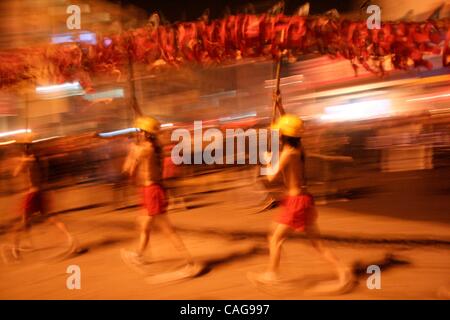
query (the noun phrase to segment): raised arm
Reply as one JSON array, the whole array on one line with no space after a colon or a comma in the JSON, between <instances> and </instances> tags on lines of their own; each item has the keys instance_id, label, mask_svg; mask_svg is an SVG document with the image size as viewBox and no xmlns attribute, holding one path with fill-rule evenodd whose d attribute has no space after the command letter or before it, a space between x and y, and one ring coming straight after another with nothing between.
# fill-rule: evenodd
<instances>
[{"instance_id":1,"label":"raised arm","mask_svg":"<svg viewBox=\"0 0 450 320\"><path fill-rule=\"evenodd\" d=\"M325 155L316 153L312 153L308 152L308 156L312 158L317 158L325 160L334 161L348 162L352 162L353 160L353 158L349 156L343 156Z\"/></svg>"},{"instance_id":2,"label":"raised arm","mask_svg":"<svg viewBox=\"0 0 450 320\"><path fill-rule=\"evenodd\" d=\"M134 174L135 169L139 161L141 152L139 146L135 145L133 145L130 150L127 156L123 166L122 168L122 172L130 175L130 176Z\"/></svg>"},{"instance_id":3,"label":"raised arm","mask_svg":"<svg viewBox=\"0 0 450 320\"><path fill-rule=\"evenodd\" d=\"M281 152L280 158L278 164L274 164L276 165L274 167L271 161L268 166L269 172L267 176L268 181L271 182L275 180L286 165L288 160L289 154L286 150L286 149Z\"/></svg>"},{"instance_id":4,"label":"raised arm","mask_svg":"<svg viewBox=\"0 0 450 320\"><path fill-rule=\"evenodd\" d=\"M33 161L34 161L34 157L33 156L29 156L23 155L20 159L18 164L15 168L13 172L13 176L15 177L21 172Z\"/></svg>"},{"instance_id":5,"label":"raised arm","mask_svg":"<svg viewBox=\"0 0 450 320\"><path fill-rule=\"evenodd\" d=\"M150 156L150 155L153 150L153 149L150 143L145 143L141 145L134 145L131 149L125 161L122 172L126 173L130 175L133 175L138 164L142 159L143 158Z\"/></svg>"}]
</instances>

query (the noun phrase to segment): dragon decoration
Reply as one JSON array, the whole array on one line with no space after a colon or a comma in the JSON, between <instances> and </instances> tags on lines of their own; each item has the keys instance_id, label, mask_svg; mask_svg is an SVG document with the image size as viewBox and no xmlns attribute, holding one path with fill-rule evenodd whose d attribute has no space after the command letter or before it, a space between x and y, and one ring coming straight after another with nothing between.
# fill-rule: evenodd
<instances>
[{"instance_id":1,"label":"dragon decoration","mask_svg":"<svg viewBox=\"0 0 450 320\"><path fill-rule=\"evenodd\" d=\"M279 59L283 56L293 59L306 54L319 54L345 58L350 61L356 72L359 66L381 75L391 69L432 68L431 63L423 57L427 54L441 54L443 66L450 67L450 18L432 19L421 22L396 21L382 23L380 29L368 29L366 21L358 21L341 18L335 10L319 15L310 16L304 7L294 15L289 16L278 12L270 12L263 14L246 14L230 15L224 18L210 21L206 15L196 21L170 24L161 24L158 14L153 14L146 25L140 28L128 30L112 36L98 36L96 44L80 43L57 44L0 52L0 88L11 87L24 81L38 84L43 79L51 83L61 83L67 81L79 81L86 90L92 89L91 78L97 74L110 74L120 76L122 68L131 62L144 64L150 67L161 66L170 67L190 63L206 66L222 64L250 57L263 57L269 59Z\"/></svg>"}]
</instances>

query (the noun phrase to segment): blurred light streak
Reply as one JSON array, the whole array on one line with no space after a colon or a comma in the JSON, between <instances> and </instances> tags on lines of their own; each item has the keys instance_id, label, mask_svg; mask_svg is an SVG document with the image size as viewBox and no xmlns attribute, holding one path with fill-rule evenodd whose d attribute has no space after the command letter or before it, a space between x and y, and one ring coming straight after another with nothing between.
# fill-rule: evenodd
<instances>
[{"instance_id":1,"label":"blurred light streak","mask_svg":"<svg viewBox=\"0 0 450 320\"><path fill-rule=\"evenodd\" d=\"M391 103L389 99L380 100L364 101L359 102L328 107L325 108L325 113L320 116L321 121L349 121L369 119L388 115L391 111Z\"/></svg>"},{"instance_id":2,"label":"blurred light streak","mask_svg":"<svg viewBox=\"0 0 450 320\"><path fill-rule=\"evenodd\" d=\"M125 128L127 129L123 129L110 132L102 133L97 134L101 137L105 137L105 138L109 137L113 137L119 135L131 133L137 132L140 130L137 128Z\"/></svg>"},{"instance_id":3,"label":"blurred light streak","mask_svg":"<svg viewBox=\"0 0 450 320\"><path fill-rule=\"evenodd\" d=\"M73 42L73 35L57 35L52 37L52 43L57 44L64 43Z\"/></svg>"},{"instance_id":4,"label":"blurred light streak","mask_svg":"<svg viewBox=\"0 0 450 320\"><path fill-rule=\"evenodd\" d=\"M51 38L52 43L57 44L65 43L78 42L83 42L88 43L93 45L97 44L96 35L95 33L89 32L83 32L78 35L74 34L60 34L52 36L52 40Z\"/></svg>"},{"instance_id":5,"label":"blurred light streak","mask_svg":"<svg viewBox=\"0 0 450 320\"><path fill-rule=\"evenodd\" d=\"M448 94L443 94L429 97L415 98L406 100L407 102L420 101L424 101L437 99L439 98L450 97L450 93L446 93Z\"/></svg>"},{"instance_id":6,"label":"blurred light streak","mask_svg":"<svg viewBox=\"0 0 450 320\"><path fill-rule=\"evenodd\" d=\"M216 93L207 95L203 95L199 97L203 98L211 98L228 97L236 97L237 91L235 90L232 90L228 91L220 92Z\"/></svg>"},{"instance_id":7,"label":"blurred light streak","mask_svg":"<svg viewBox=\"0 0 450 320\"><path fill-rule=\"evenodd\" d=\"M368 91L381 88L385 88L402 85L411 84L417 80L411 79L407 79L405 80L399 80L380 82L362 85L329 90L311 93L288 99L288 101L292 102L307 99L336 96L349 94L361 92Z\"/></svg>"},{"instance_id":8,"label":"blurred light streak","mask_svg":"<svg viewBox=\"0 0 450 320\"><path fill-rule=\"evenodd\" d=\"M40 94L59 93L57 92L66 91L77 90L82 90L82 88L79 82L75 82L71 83L65 83L57 85L53 85L36 87L36 92Z\"/></svg>"},{"instance_id":9,"label":"blurred light streak","mask_svg":"<svg viewBox=\"0 0 450 320\"><path fill-rule=\"evenodd\" d=\"M280 79L280 86L284 86L296 84L301 83L303 83L303 75L292 75L294 76L285 77ZM272 79L270 80L266 80L265 83L265 88L274 88L276 84L276 79Z\"/></svg>"},{"instance_id":10,"label":"blurred light streak","mask_svg":"<svg viewBox=\"0 0 450 320\"><path fill-rule=\"evenodd\" d=\"M35 140L31 141L34 143L46 141L55 139L63 137L64 136L51 136L53 137L49 137Z\"/></svg>"},{"instance_id":11,"label":"blurred light streak","mask_svg":"<svg viewBox=\"0 0 450 320\"><path fill-rule=\"evenodd\" d=\"M251 113L249 113L235 116L231 116L220 118L219 119L220 122L226 122L231 121L248 118L252 117L256 117L257 115L256 111Z\"/></svg>"},{"instance_id":12,"label":"blurred light streak","mask_svg":"<svg viewBox=\"0 0 450 320\"><path fill-rule=\"evenodd\" d=\"M79 41L81 42L85 42L94 45L97 43L96 37L95 33L88 32L86 33L81 33L79 36Z\"/></svg>"},{"instance_id":13,"label":"blurred light streak","mask_svg":"<svg viewBox=\"0 0 450 320\"><path fill-rule=\"evenodd\" d=\"M7 145L12 144L16 142L16 140L8 140L10 141L1 142L0 145Z\"/></svg>"},{"instance_id":14,"label":"blurred light streak","mask_svg":"<svg viewBox=\"0 0 450 320\"><path fill-rule=\"evenodd\" d=\"M165 124L161 124L161 128L169 127L173 127L173 123L163 123Z\"/></svg>"},{"instance_id":15,"label":"blurred light streak","mask_svg":"<svg viewBox=\"0 0 450 320\"><path fill-rule=\"evenodd\" d=\"M300 117L303 121L307 121L315 119L315 116L313 115L309 115L311 116L300 116Z\"/></svg>"},{"instance_id":16,"label":"blurred light streak","mask_svg":"<svg viewBox=\"0 0 450 320\"><path fill-rule=\"evenodd\" d=\"M442 109L434 109L428 111L431 113L448 113L450 112L450 108L444 108Z\"/></svg>"},{"instance_id":17,"label":"blurred light streak","mask_svg":"<svg viewBox=\"0 0 450 320\"><path fill-rule=\"evenodd\" d=\"M90 101L101 99L119 98L123 98L124 96L124 90L122 89L112 89L114 90L110 90L96 93L89 94L85 94L84 97L84 99Z\"/></svg>"},{"instance_id":18,"label":"blurred light streak","mask_svg":"<svg viewBox=\"0 0 450 320\"><path fill-rule=\"evenodd\" d=\"M12 135L27 133L31 133L33 131L30 129L20 129L18 130L17 130L5 132L0 133L0 137L4 137Z\"/></svg>"}]
</instances>

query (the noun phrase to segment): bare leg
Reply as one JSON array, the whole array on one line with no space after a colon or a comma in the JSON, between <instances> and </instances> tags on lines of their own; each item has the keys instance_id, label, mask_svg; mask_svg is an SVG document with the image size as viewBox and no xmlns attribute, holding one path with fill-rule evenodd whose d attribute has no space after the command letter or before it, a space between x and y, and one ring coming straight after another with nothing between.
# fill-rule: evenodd
<instances>
[{"instance_id":1,"label":"bare leg","mask_svg":"<svg viewBox=\"0 0 450 320\"><path fill-rule=\"evenodd\" d=\"M342 263L327 247L325 247L320 239L320 232L318 227L316 223L313 224L306 229L306 235L310 240L312 245L317 251L325 261L327 261L332 264L338 274L338 278L341 283L347 282L351 276L349 268Z\"/></svg>"},{"instance_id":2,"label":"bare leg","mask_svg":"<svg viewBox=\"0 0 450 320\"><path fill-rule=\"evenodd\" d=\"M145 263L143 259L143 255L148 245L153 221L153 217L146 215L139 215L136 220L137 224L137 228L139 233L139 242L136 250L128 250L122 249L121 252L122 257L126 263L130 263L134 265L141 265Z\"/></svg>"},{"instance_id":3,"label":"bare leg","mask_svg":"<svg viewBox=\"0 0 450 320\"><path fill-rule=\"evenodd\" d=\"M281 256L281 252L283 243L287 237L289 230L290 232L290 227L286 225L280 224L275 224L272 234L269 238L269 243L270 257L269 266L267 270L267 276L271 278L277 278L279 274L279 268Z\"/></svg>"},{"instance_id":4,"label":"bare leg","mask_svg":"<svg viewBox=\"0 0 450 320\"><path fill-rule=\"evenodd\" d=\"M13 231L13 242L12 253L15 259L19 259L19 248L20 246L21 236L23 232L29 232L31 228L30 218L24 215L21 220L21 221L16 224L13 228L12 233Z\"/></svg>"},{"instance_id":5,"label":"bare leg","mask_svg":"<svg viewBox=\"0 0 450 320\"><path fill-rule=\"evenodd\" d=\"M71 235L66 226L62 221L57 218L53 216L49 218L49 221L57 227L66 237L70 248L73 249L74 249L75 241L74 237Z\"/></svg>"},{"instance_id":6,"label":"bare leg","mask_svg":"<svg viewBox=\"0 0 450 320\"><path fill-rule=\"evenodd\" d=\"M25 245L21 244L19 248L22 251L32 251L34 248L33 241L31 235L31 225L24 228L24 238L28 240L28 245Z\"/></svg>"},{"instance_id":7,"label":"bare leg","mask_svg":"<svg viewBox=\"0 0 450 320\"><path fill-rule=\"evenodd\" d=\"M171 241L175 248L183 254L187 263L189 264L193 264L193 259L186 247L184 243L172 225L166 214L163 214L155 216L156 221L161 230Z\"/></svg>"},{"instance_id":8,"label":"bare leg","mask_svg":"<svg viewBox=\"0 0 450 320\"><path fill-rule=\"evenodd\" d=\"M147 247L149 242L150 234L153 218L150 216L139 216L137 220L140 234L139 244L137 249L136 252L138 256L138 257L142 257Z\"/></svg>"}]
</instances>

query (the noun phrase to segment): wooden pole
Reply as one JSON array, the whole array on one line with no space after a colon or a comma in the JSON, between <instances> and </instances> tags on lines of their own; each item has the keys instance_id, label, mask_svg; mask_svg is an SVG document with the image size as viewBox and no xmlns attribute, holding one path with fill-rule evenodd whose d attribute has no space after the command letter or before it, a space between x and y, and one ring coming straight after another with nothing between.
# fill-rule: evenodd
<instances>
[{"instance_id":1,"label":"wooden pole","mask_svg":"<svg viewBox=\"0 0 450 320\"><path fill-rule=\"evenodd\" d=\"M273 92L272 113L272 118L271 123L274 124L276 120L276 118L277 106L280 93L280 89L279 88L280 84L280 80L281 62L282 59L281 54L277 61L276 70L276 85Z\"/></svg>"},{"instance_id":2,"label":"wooden pole","mask_svg":"<svg viewBox=\"0 0 450 320\"><path fill-rule=\"evenodd\" d=\"M277 61L276 70L276 83L273 94L272 118L271 121L272 125L275 123L277 115L277 109L281 116L285 113L284 109L282 105L281 94L280 86L281 74L281 66L283 55L282 51L281 53L280 51ZM284 30L282 30L281 37L281 42L283 42L284 38Z\"/></svg>"},{"instance_id":3,"label":"wooden pole","mask_svg":"<svg viewBox=\"0 0 450 320\"><path fill-rule=\"evenodd\" d=\"M26 122L25 129L26 127L26 132L28 132L29 126L29 102L28 93L25 93L25 118Z\"/></svg>"},{"instance_id":4,"label":"wooden pole","mask_svg":"<svg viewBox=\"0 0 450 320\"><path fill-rule=\"evenodd\" d=\"M130 55L128 55L128 75L129 75L128 79L130 91L131 96L129 100L131 109L135 112L135 117L138 117L143 115L143 113L138 103L136 96L136 92L134 74L134 70L133 63L132 63Z\"/></svg>"},{"instance_id":5,"label":"wooden pole","mask_svg":"<svg viewBox=\"0 0 450 320\"><path fill-rule=\"evenodd\" d=\"M134 112L134 114L135 118L136 118L143 115L143 113L138 103L136 96L136 91L134 75L134 68L133 63L130 52L128 50L127 54L128 62L127 66L128 68L128 81L130 92L129 106ZM123 10L121 10L120 20L121 26L121 30L123 27ZM123 5L122 1L120 1L120 5L121 9L123 9Z\"/></svg>"}]
</instances>

